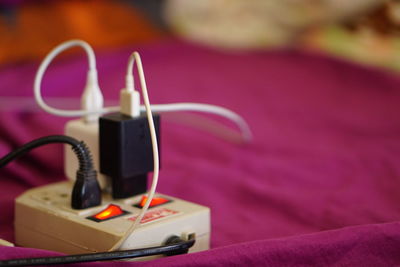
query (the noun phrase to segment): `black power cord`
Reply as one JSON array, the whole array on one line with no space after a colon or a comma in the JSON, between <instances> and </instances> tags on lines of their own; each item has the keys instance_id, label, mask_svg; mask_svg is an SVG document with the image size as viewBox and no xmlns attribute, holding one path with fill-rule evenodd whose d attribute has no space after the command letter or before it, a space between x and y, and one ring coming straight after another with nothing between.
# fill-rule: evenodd
<instances>
[{"instance_id":1,"label":"black power cord","mask_svg":"<svg viewBox=\"0 0 400 267\"><path fill-rule=\"evenodd\" d=\"M187 253L189 248L193 246L195 242L194 238L185 241L176 236L173 236L168 239L165 245L153 247L120 251L85 254L52 257L40 258L30 258L6 260L0 261L0 267L23 266L46 265L67 264L83 262L114 260L150 256L163 254L167 255L173 255Z\"/></svg>"},{"instance_id":2,"label":"black power cord","mask_svg":"<svg viewBox=\"0 0 400 267\"><path fill-rule=\"evenodd\" d=\"M101 190L97 180L97 174L93 167L92 157L88 148L85 143L68 136L60 135L53 135L36 139L16 149L0 159L0 168L5 166L11 161L19 157L33 149L45 145L55 143L63 143L71 145L73 150L78 157L79 165L79 169L77 170L76 179L72 192L71 203L72 208L77 209L83 209L100 205L101 203Z\"/></svg>"}]
</instances>

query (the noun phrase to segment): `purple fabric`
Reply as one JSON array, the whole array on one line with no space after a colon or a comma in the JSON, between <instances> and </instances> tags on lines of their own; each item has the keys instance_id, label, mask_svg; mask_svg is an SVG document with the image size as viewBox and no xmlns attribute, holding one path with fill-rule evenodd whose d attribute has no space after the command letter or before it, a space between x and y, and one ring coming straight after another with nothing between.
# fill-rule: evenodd
<instances>
[{"instance_id":1,"label":"purple fabric","mask_svg":"<svg viewBox=\"0 0 400 267\"><path fill-rule=\"evenodd\" d=\"M123 84L125 63L131 51L136 48L141 52L152 103L187 101L211 103L231 108L246 118L255 134L254 142L249 145L233 144L201 131L164 119L162 127L162 169L158 191L211 207L212 211L212 249L204 252L161 259L143 263L118 263L128 265L195 266L214 265L322 266L391 266L400 264L400 123L398 116L400 111L400 80L395 75L361 67L321 56L289 51L281 51L247 54L230 54L213 51L187 44L172 42L156 46L123 48L117 51L99 51L98 56L100 82L106 99L116 99ZM0 237L13 242L13 201L16 196L29 188L64 179L62 172L62 146L52 145L35 150L25 157L0 170L2 195L0 199ZM66 119L54 117L41 111L33 112L28 104L17 107L3 102L0 117L0 155L34 138L51 134L61 134ZM56 97L78 97L84 84L85 57L77 56L58 60L50 69L43 86L44 95ZM32 96L32 83L37 64L0 68L0 92L2 96ZM0 248L0 259L54 254L28 248Z\"/></svg>"}]
</instances>

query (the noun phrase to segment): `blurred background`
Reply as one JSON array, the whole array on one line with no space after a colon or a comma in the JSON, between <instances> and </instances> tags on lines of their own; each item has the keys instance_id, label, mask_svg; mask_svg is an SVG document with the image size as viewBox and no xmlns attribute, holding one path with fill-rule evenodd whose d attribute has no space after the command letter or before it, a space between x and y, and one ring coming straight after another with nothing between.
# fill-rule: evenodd
<instances>
[{"instance_id":1,"label":"blurred background","mask_svg":"<svg viewBox=\"0 0 400 267\"><path fill-rule=\"evenodd\" d=\"M141 53L152 103L197 102L219 105L237 112L248 122L254 134L254 141L248 146L235 145L224 140L226 130L205 131L209 117L201 119L182 114L163 115L162 136L162 181L159 186L160 192L212 207L212 248L241 242L298 235L351 226L400 221L400 125L399 121L400 103L400 1L365 0L95 0L0 0L0 151L2 155L35 138L51 134L62 134L67 118L60 118L40 110L33 98L33 83L38 66L47 53L58 44L72 38L83 39L94 47L98 64L99 81L107 107L117 104L119 90L124 86L125 68L128 57L135 49ZM0 238L13 241L14 198L29 188L65 179L63 172L62 147L50 146L37 151L2 171L0 179L2 215L0 219ZM75 48L59 56L50 66L42 85L43 96L50 106L67 109L78 108L87 70L87 58L81 49ZM384 258L389 248L371 239L376 248L369 247L360 257L364 264L338 263L335 252L333 264L347 266L381 266L385 264L368 261L368 256L382 248ZM374 236L378 231L373 226L371 231L353 238L352 245ZM353 252L347 245L342 250L343 258L352 260ZM228 121L215 118L219 122L236 130ZM399 246L392 246L397 261ZM331 240L322 236L322 244ZM0 246L0 258L6 255ZM383 240L399 238L384 236ZM325 261L315 266L327 265Z\"/></svg>"},{"instance_id":2,"label":"blurred background","mask_svg":"<svg viewBox=\"0 0 400 267\"><path fill-rule=\"evenodd\" d=\"M399 51L400 41L398 35L400 23L400 2L396 0L385 1L381 0L271 0L267 1L259 0L246 1L234 0L208 0L198 1L176 0L107 0L60 0L54 1L34 0L0 0L0 65L41 59L52 48L61 42L71 38L82 38L98 49L137 44L153 43L170 38L179 38L220 50L231 52L274 49L284 47L322 52L363 63L393 69L400 69Z\"/></svg>"}]
</instances>

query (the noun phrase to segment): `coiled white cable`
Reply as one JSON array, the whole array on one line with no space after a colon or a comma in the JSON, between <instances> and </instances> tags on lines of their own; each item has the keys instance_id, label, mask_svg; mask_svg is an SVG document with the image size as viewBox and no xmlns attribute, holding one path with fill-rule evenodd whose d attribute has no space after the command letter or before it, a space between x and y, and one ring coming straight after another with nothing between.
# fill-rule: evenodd
<instances>
[{"instance_id":1,"label":"coiled white cable","mask_svg":"<svg viewBox=\"0 0 400 267\"><path fill-rule=\"evenodd\" d=\"M71 40L61 44L53 49L44 59L39 67L35 77L34 86L34 96L37 103L42 109L49 113L60 116L85 116L107 112L109 111L103 108L103 97L99 88L97 76L96 61L93 49L89 44L81 40ZM44 74L48 66L55 57L62 52L68 49L77 46L83 48L88 56L89 68L87 76L87 82L86 87L82 96L82 106L86 109L83 113L82 110L62 110L50 107L44 101L41 95L41 85ZM90 119L94 120L95 118Z\"/></svg>"},{"instance_id":2,"label":"coiled white cable","mask_svg":"<svg viewBox=\"0 0 400 267\"><path fill-rule=\"evenodd\" d=\"M120 106L103 107L103 101L101 93L97 83L97 76L96 63L94 53L90 45L83 41L79 40L70 40L54 48L45 58L41 64L36 74L34 85L34 96L37 103L42 109L51 114L66 117L85 117L86 121L95 121L98 115L111 112L115 112L120 110ZM84 110L64 110L51 107L44 102L41 93L41 83L45 72L48 66L57 55L65 50L75 46L79 46L86 50L89 62L88 80L85 92L89 92L83 95L82 102ZM169 104L163 104L151 105L151 109L155 112L161 113L166 112L188 111L199 112L204 112L213 114L224 117L236 124L240 130L243 137L244 141L249 142L252 138L251 130L245 120L238 114L226 108L210 104L194 103L173 103ZM131 72L133 68L133 62L128 64L127 70ZM141 111L145 111L146 107L142 105L140 108ZM127 79L127 83L134 82L129 80Z\"/></svg>"}]
</instances>

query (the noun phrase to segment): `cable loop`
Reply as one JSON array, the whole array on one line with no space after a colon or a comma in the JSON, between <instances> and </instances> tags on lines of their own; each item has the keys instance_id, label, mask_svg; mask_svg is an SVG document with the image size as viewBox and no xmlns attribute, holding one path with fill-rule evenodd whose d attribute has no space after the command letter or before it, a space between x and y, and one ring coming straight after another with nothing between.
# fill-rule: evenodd
<instances>
[{"instance_id":1,"label":"cable loop","mask_svg":"<svg viewBox=\"0 0 400 267\"><path fill-rule=\"evenodd\" d=\"M90 115L101 114L119 111L119 107L115 106L100 108L96 110L64 110L51 107L44 102L41 93L41 85L43 76L48 66L57 55L65 50L75 46L79 46L86 50L89 62L89 72L93 73L96 72L96 62L93 50L88 43L81 40L70 40L54 48L45 58L39 67L34 82L34 94L36 102L42 109L51 114L64 117L82 117ZM243 137L244 141L249 142L252 138L252 134L250 128L244 119L236 113L226 108L214 105L198 103L173 103L169 104L160 104L151 106L152 110L159 113L168 112L176 112L185 111L204 112L221 116L231 121L237 125L240 130ZM127 73L131 74L135 60L134 52L130 57L127 67ZM133 85L133 76L127 74L127 83ZM145 106L141 105L139 110L143 111L146 110Z\"/></svg>"}]
</instances>

